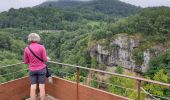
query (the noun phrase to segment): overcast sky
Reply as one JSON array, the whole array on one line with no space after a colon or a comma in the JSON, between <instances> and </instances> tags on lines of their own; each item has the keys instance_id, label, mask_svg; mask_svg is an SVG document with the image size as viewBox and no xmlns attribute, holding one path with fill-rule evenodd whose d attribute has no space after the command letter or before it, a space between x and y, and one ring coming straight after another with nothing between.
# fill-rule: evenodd
<instances>
[{"instance_id":1,"label":"overcast sky","mask_svg":"<svg viewBox=\"0 0 170 100\"><path fill-rule=\"evenodd\" d=\"M31 7L39 4L45 1L48 1L46 0L0 0L0 11L5 11L11 8ZM145 7L158 6L169 6L170 8L170 0L120 0L137 6ZM86 0L81 0L84 1L88 1Z\"/></svg>"},{"instance_id":2,"label":"overcast sky","mask_svg":"<svg viewBox=\"0 0 170 100\"><path fill-rule=\"evenodd\" d=\"M169 6L170 8L170 0L119 0L122 1L138 6L145 7L160 6Z\"/></svg>"}]
</instances>

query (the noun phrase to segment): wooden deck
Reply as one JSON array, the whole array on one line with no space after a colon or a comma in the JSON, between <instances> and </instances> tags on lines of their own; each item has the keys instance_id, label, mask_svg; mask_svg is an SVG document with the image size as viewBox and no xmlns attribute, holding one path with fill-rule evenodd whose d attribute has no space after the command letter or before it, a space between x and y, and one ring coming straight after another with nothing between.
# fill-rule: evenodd
<instances>
[{"instance_id":1,"label":"wooden deck","mask_svg":"<svg viewBox=\"0 0 170 100\"><path fill-rule=\"evenodd\" d=\"M60 100L53 97L52 96L47 94L45 98L45 100ZM37 97L36 100L40 100L40 97ZM28 99L24 99L27 100L31 100L29 97Z\"/></svg>"}]
</instances>

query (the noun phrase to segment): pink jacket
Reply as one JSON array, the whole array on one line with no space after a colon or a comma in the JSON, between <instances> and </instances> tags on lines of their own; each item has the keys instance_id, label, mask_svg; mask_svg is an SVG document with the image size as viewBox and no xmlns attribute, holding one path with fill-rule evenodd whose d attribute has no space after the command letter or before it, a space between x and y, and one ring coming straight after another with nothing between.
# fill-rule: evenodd
<instances>
[{"instance_id":1,"label":"pink jacket","mask_svg":"<svg viewBox=\"0 0 170 100\"><path fill-rule=\"evenodd\" d=\"M38 59L32 54L28 48L27 46L24 51L24 62L25 64L29 64L29 68L31 71L40 70L44 68L45 68L46 65ZM35 54L40 58L43 59L44 62L47 62L47 57L45 47L37 43L32 43L31 42L30 47Z\"/></svg>"}]
</instances>

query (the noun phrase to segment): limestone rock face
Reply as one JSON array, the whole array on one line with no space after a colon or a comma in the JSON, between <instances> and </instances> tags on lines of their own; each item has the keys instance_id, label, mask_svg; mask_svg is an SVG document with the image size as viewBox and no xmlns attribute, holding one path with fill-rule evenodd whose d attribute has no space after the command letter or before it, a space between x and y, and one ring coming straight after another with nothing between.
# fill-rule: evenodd
<instances>
[{"instance_id":1,"label":"limestone rock face","mask_svg":"<svg viewBox=\"0 0 170 100\"><path fill-rule=\"evenodd\" d=\"M144 53L144 60L143 64L141 68L142 68L142 72L146 72L149 68L149 62L151 58L150 56L150 52L149 49L145 51L144 51L143 55Z\"/></svg>"},{"instance_id":2,"label":"limestone rock face","mask_svg":"<svg viewBox=\"0 0 170 100\"><path fill-rule=\"evenodd\" d=\"M148 70L149 66L149 61L151 58L150 50L148 48L147 50L143 52L143 62L141 66L139 66L135 65L135 60L133 58L133 51L134 49L139 47L140 43L140 40L126 34L119 34L115 36L115 37L110 44L110 49L108 50L104 48L106 47L99 44L98 44L93 47L92 48L90 53L91 57L96 57L98 61L98 62L103 63L109 66L121 65L126 68L128 69L132 69L132 70L139 67L142 72L146 72Z\"/></svg>"}]
</instances>

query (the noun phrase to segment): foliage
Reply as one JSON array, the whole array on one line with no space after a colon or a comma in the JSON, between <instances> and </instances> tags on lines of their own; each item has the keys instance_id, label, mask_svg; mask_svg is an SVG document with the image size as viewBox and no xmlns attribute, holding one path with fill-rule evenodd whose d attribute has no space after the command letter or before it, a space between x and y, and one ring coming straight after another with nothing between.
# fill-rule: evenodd
<instances>
[{"instance_id":1,"label":"foliage","mask_svg":"<svg viewBox=\"0 0 170 100\"><path fill-rule=\"evenodd\" d=\"M2 80L0 82L4 82L19 78L24 76L28 74L27 73L26 69L27 69L25 65L19 65L2 68L1 67L1 66L6 65L15 64L16 63L20 63L20 61L16 59L5 59L1 61L0 66L0 75L4 76L2 77L0 77Z\"/></svg>"},{"instance_id":2,"label":"foliage","mask_svg":"<svg viewBox=\"0 0 170 100\"><path fill-rule=\"evenodd\" d=\"M92 68L96 68L98 64L97 60L94 56L91 60L91 66Z\"/></svg>"},{"instance_id":3,"label":"foliage","mask_svg":"<svg viewBox=\"0 0 170 100\"><path fill-rule=\"evenodd\" d=\"M170 69L169 64L170 52L168 51L165 53L161 54L156 57L152 59L151 60L149 64L150 68L148 71L149 72L144 73L146 74L144 75L150 79L162 82L169 83L170 83L170 73L169 75L170 70L168 69ZM147 84L145 87L145 89L154 94L167 97L168 96L170 92L168 87L162 86L151 84Z\"/></svg>"},{"instance_id":4,"label":"foliage","mask_svg":"<svg viewBox=\"0 0 170 100\"><path fill-rule=\"evenodd\" d=\"M134 49L133 54L133 59L135 60L135 64L138 66L141 66L144 60L144 56L143 58L144 54L143 56L143 50L139 49Z\"/></svg>"},{"instance_id":5,"label":"foliage","mask_svg":"<svg viewBox=\"0 0 170 100\"><path fill-rule=\"evenodd\" d=\"M41 7L48 7L49 5L56 8L59 8L72 11L72 12L76 11L74 12L80 12L84 14L87 19L87 17L91 19L93 18L91 17L95 17L91 15L94 14L95 14L95 16L101 17L97 19L101 20L99 19L105 14L117 16L117 15L120 16L128 16L135 13L140 10L140 8L123 2L116 0L104 0L106 1L100 0L93 0L84 2L80 1L68 0L60 0L57 2L53 1L45 2L38 6ZM97 14L102 14L101 16ZM85 15L88 14L89 16Z\"/></svg>"},{"instance_id":6,"label":"foliage","mask_svg":"<svg viewBox=\"0 0 170 100\"><path fill-rule=\"evenodd\" d=\"M114 0L108 0L104 2L101 0L97 0L93 1L90 1L86 3L83 2L80 6L74 7L82 2L78 1L68 1L50 2L52 3L45 2L46 4L42 4L42 7L38 6L40 7L26 8L21 8L17 10L17 9L12 8L7 12L2 12L0 16L0 28L11 28L28 29L28 28L32 30L34 29L43 30L75 30L79 28L79 24L74 22L80 21L84 19L93 20L104 20L112 17L109 15L120 16L127 16L136 13L140 8L121 2ZM59 6L61 6L56 8L55 8L54 5ZM52 6L44 6L47 4ZM72 6L66 6L67 4ZM76 4L73 6L74 2ZM69 9L64 9L67 8Z\"/></svg>"},{"instance_id":7,"label":"foliage","mask_svg":"<svg viewBox=\"0 0 170 100\"><path fill-rule=\"evenodd\" d=\"M102 70L106 70L107 66L105 64L101 63L98 65L98 69Z\"/></svg>"},{"instance_id":8,"label":"foliage","mask_svg":"<svg viewBox=\"0 0 170 100\"><path fill-rule=\"evenodd\" d=\"M124 71L122 66L118 65L116 68L115 72L121 74L123 74L123 70Z\"/></svg>"},{"instance_id":9,"label":"foliage","mask_svg":"<svg viewBox=\"0 0 170 100\"><path fill-rule=\"evenodd\" d=\"M69 74L69 76L65 76L64 79L65 79L76 82L77 80L77 74L75 72L74 75L70 76ZM80 82L83 82L84 78L81 76L79 76L80 80Z\"/></svg>"},{"instance_id":10,"label":"foliage","mask_svg":"<svg viewBox=\"0 0 170 100\"><path fill-rule=\"evenodd\" d=\"M95 87L93 88L98 88L99 87L99 83L95 80L92 80L90 86Z\"/></svg>"},{"instance_id":11,"label":"foliage","mask_svg":"<svg viewBox=\"0 0 170 100\"><path fill-rule=\"evenodd\" d=\"M170 74L170 68L169 64L170 60L170 51L166 51L168 52L161 54L156 57L152 59L151 60L149 64L150 68L148 72L147 71L146 76L149 76L152 80L153 78L153 76L160 70L164 69L164 70L167 74L169 78L170 76L169 72Z\"/></svg>"},{"instance_id":12,"label":"foliage","mask_svg":"<svg viewBox=\"0 0 170 100\"><path fill-rule=\"evenodd\" d=\"M111 85L108 86L108 90L113 93L128 97L132 99L136 99L137 98L137 94L136 91L133 90L134 88L135 90L135 81L131 79L119 77L117 76L113 76L109 79L109 84ZM144 94L142 94L141 99L144 100L144 96L145 98ZM131 88L132 90L130 90Z\"/></svg>"},{"instance_id":13,"label":"foliage","mask_svg":"<svg viewBox=\"0 0 170 100\"><path fill-rule=\"evenodd\" d=\"M168 95L170 92L169 88L170 90L170 88L165 86L162 86L154 84L146 84L144 87L146 90L153 94L160 96L164 96L168 97ZM168 76L162 68L160 71L159 69L159 71L155 73L153 78L154 80L166 83L168 82Z\"/></svg>"},{"instance_id":14,"label":"foliage","mask_svg":"<svg viewBox=\"0 0 170 100\"><path fill-rule=\"evenodd\" d=\"M0 35L0 41L1 39L0 44L1 49L5 49L10 50L11 48L11 44L12 42L11 41L12 37L8 34L10 33L7 33L3 32L5 33L1 32Z\"/></svg>"}]
</instances>

